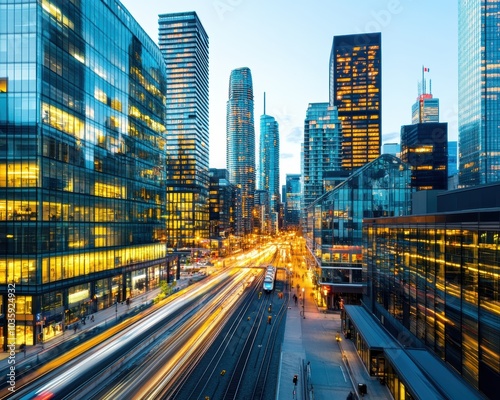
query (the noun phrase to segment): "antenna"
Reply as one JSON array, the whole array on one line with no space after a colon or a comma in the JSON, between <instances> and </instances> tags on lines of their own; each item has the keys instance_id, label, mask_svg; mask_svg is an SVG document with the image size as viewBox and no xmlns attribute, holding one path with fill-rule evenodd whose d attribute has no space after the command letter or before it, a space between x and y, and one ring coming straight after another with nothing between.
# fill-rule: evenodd
<instances>
[{"instance_id":1,"label":"antenna","mask_svg":"<svg viewBox=\"0 0 500 400\"><path fill-rule=\"evenodd\" d=\"M429 83L429 94L432 94L432 81L430 78Z\"/></svg>"},{"instance_id":2,"label":"antenna","mask_svg":"<svg viewBox=\"0 0 500 400\"><path fill-rule=\"evenodd\" d=\"M423 64L422 66L422 94L426 94L426 84L425 80L424 73L425 70Z\"/></svg>"}]
</instances>

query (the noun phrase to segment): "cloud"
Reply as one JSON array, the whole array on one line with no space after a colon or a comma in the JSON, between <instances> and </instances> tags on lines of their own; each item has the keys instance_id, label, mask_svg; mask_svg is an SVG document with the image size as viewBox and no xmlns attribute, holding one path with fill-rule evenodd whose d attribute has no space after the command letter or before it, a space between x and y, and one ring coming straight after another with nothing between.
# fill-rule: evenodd
<instances>
[{"instance_id":1,"label":"cloud","mask_svg":"<svg viewBox=\"0 0 500 400\"><path fill-rule=\"evenodd\" d=\"M391 132L382 135L382 142L385 143L391 143L395 142L399 143L400 139L400 132Z\"/></svg>"},{"instance_id":2,"label":"cloud","mask_svg":"<svg viewBox=\"0 0 500 400\"><path fill-rule=\"evenodd\" d=\"M296 155L292 153L281 153L280 155L280 159L284 159L282 160L289 159L293 159Z\"/></svg>"},{"instance_id":3,"label":"cloud","mask_svg":"<svg viewBox=\"0 0 500 400\"><path fill-rule=\"evenodd\" d=\"M285 141L289 143L294 143L299 144L303 142L303 133L301 127L296 126L291 129L285 136Z\"/></svg>"}]
</instances>

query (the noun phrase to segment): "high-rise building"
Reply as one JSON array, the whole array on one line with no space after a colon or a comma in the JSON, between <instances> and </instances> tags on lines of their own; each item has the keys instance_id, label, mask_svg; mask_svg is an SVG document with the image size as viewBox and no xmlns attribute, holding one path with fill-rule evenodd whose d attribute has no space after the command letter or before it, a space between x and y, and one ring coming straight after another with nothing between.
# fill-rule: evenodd
<instances>
[{"instance_id":1,"label":"high-rise building","mask_svg":"<svg viewBox=\"0 0 500 400\"><path fill-rule=\"evenodd\" d=\"M500 181L500 141L498 131L500 124L500 113L497 94L500 83L500 38L498 34L498 25L500 21L500 0L495 0L486 2L482 0L460 0L458 11L458 79L460 83L458 87L458 109L459 159L459 182L461 187L492 183Z\"/></svg>"},{"instance_id":2,"label":"high-rise building","mask_svg":"<svg viewBox=\"0 0 500 400\"><path fill-rule=\"evenodd\" d=\"M415 102L412 106L412 124L432 122L439 122L439 99L432 97L431 81L429 81L429 89L427 89L427 82L425 78L426 73L430 72L429 68L422 66L422 80L419 89L419 94Z\"/></svg>"},{"instance_id":3,"label":"high-rise building","mask_svg":"<svg viewBox=\"0 0 500 400\"><path fill-rule=\"evenodd\" d=\"M249 68L243 67L231 71L229 85L229 98L227 102L226 141L227 150L226 155L226 162L229 173L230 182L241 189L242 232L235 232L236 235L252 233L253 227L252 216L254 196L256 185L255 144L254 111L254 102L252 76Z\"/></svg>"},{"instance_id":4,"label":"high-rise building","mask_svg":"<svg viewBox=\"0 0 500 400\"><path fill-rule=\"evenodd\" d=\"M265 105L265 96L264 99L264 113L260 118L259 160L258 189L267 191L269 194L269 203L266 207L266 212L270 219L279 211L280 198L279 189L279 178L280 174L279 161L280 142L279 137L279 129L278 124L274 117L266 114Z\"/></svg>"},{"instance_id":5,"label":"high-rise building","mask_svg":"<svg viewBox=\"0 0 500 400\"><path fill-rule=\"evenodd\" d=\"M235 215L235 203L234 188L229 181L229 175L227 169L218 169L212 168L209 170L210 178L209 205L210 213L210 230L211 248L217 250L219 256L226 255L229 248L228 240L230 236L234 231L233 223Z\"/></svg>"},{"instance_id":6,"label":"high-rise building","mask_svg":"<svg viewBox=\"0 0 500 400\"><path fill-rule=\"evenodd\" d=\"M304 136L302 162L303 194L303 199L302 209L305 209L308 205L319 197L324 194L324 175L326 171L340 171L342 168L341 150L342 142L342 129L341 122L338 115L337 108L326 103L310 103L307 110L304 126Z\"/></svg>"},{"instance_id":7,"label":"high-rise building","mask_svg":"<svg viewBox=\"0 0 500 400\"><path fill-rule=\"evenodd\" d=\"M286 177L285 193L285 197L283 201L285 205L284 220L286 229L298 229L300 225L301 195L302 197L301 182L301 174L287 174Z\"/></svg>"},{"instance_id":8,"label":"high-rise building","mask_svg":"<svg viewBox=\"0 0 500 400\"><path fill-rule=\"evenodd\" d=\"M208 36L195 12L184 12L159 15L159 45L164 58L167 70L167 86L166 99L167 105L166 122L167 134L166 153L167 159L166 166L167 180L166 184L167 198L167 208L165 216L167 225L167 238L169 247L197 247L201 240L209 237L209 211L208 206L209 170L209 41Z\"/></svg>"},{"instance_id":9,"label":"high-rise building","mask_svg":"<svg viewBox=\"0 0 500 400\"><path fill-rule=\"evenodd\" d=\"M5 310L7 302L7 284L16 284L16 344L32 345L64 333L66 327L88 313L108 307L160 285L160 280L169 280L171 256L166 255L164 220L165 188L165 97L167 82L163 57L159 49L119 1L109 0L55 1L50 2L33 0L0 5L0 15L8 15L8 23L0 23L0 153L0 294L0 309ZM0 314L0 345L5 349L7 334L6 313Z\"/></svg>"},{"instance_id":10,"label":"high-rise building","mask_svg":"<svg viewBox=\"0 0 500 400\"><path fill-rule=\"evenodd\" d=\"M337 106L339 118L342 122L342 168L349 170L356 169L376 159L380 154L381 149L382 99L381 42L381 33L364 33L360 34L338 36L334 36L330 59L330 105Z\"/></svg>"},{"instance_id":11,"label":"high-rise building","mask_svg":"<svg viewBox=\"0 0 500 400\"><path fill-rule=\"evenodd\" d=\"M434 98L432 94L420 94L415 102L412 107L412 124L420 123L435 122L439 122L439 98Z\"/></svg>"},{"instance_id":12,"label":"high-rise building","mask_svg":"<svg viewBox=\"0 0 500 400\"><path fill-rule=\"evenodd\" d=\"M407 163L411 166L412 174L412 186L418 190L447 190L448 186L448 146L447 123L440 123L429 122L409 125L405 125L401 127L401 160Z\"/></svg>"}]
</instances>

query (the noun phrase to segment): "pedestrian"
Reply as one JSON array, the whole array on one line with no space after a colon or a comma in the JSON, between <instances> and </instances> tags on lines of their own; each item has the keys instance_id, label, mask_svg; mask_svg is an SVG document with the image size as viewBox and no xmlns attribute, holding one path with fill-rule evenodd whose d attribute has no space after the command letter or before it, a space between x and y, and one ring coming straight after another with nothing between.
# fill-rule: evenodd
<instances>
[{"instance_id":1,"label":"pedestrian","mask_svg":"<svg viewBox=\"0 0 500 400\"><path fill-rule=\"evenodd\" d=\"M91 322L94 322L94 315L92 315L91 318Z\"/></svg>"},{"instance_id":2,"label":"pedestrian","mask_svg":"<svg viewBox=\"0 0 500 400\"><path fill-rule=\"evenodd\" d=\"M75 322L74 327L74 332L76 335L77 329L77 325Z\"/></svg>"}]
</instances>

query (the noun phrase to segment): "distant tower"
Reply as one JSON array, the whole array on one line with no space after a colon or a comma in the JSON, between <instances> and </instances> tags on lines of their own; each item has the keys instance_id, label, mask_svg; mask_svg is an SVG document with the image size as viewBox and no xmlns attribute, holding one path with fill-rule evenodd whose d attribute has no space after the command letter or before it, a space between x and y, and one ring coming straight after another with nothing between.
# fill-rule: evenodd
<instances>
[{"instance_id":1,"label":"distant tower","mask_svg":"<svg viewBox=\"0 0 500 400\"><path fill-rule=\"evenodd\" d=\"M412 124L432 122L439 122L439 99L433 97L431 87L431 81L429 81L429 92L427 92L425 74L429 72L429 68L422 66L422 79L419 91L419 94L415 102L412 107Z\"/></svg>"},{"instance_id":2,"label":"distant tower","mask_svg":"<svg viewBox=\"0 0 500 400\"><path fill-rule=\"evenodd\" d=\"M192 12L159 15L159 45L165 61L168 82L166 94L167 111L166 116L167 137L166 150L167 161L166 170L167 175L166 188L167 195L166 210L167 240L172 247L197 246L200 239L209 237L209 215L208 200L209 178L209 113L208 109L209 91L209 72L208 37L196 13Z\"/></svg>"},{"instance_id":3,"label":"distant tower","mask_svg":"<svg viewBox=\"0 0 500 400\"><path fill-rule=\"evenodd\" d=\"M342 144L342 129L341 122L339 118L337 108L326 103L310 103L308 107L304 127L304 133L302 167L303 191L303 198L302 211L319 197L324 194L324 175L326 171L340 171L342 168L341 148Z\"/></svg>"},{"instance_id":4,"label":"distant tower","mask_svg":"<svg viewBox=\"0 0 500 400\"><path fill-rule=\"evenodd\" d=\"M229 98L227 102L226 141L227 150L226 159L230 182L241 189L242 232L234 232L238 235L251 233L253 228L252 214L254 198L254 194L256 187L255 150L254 106L252 76L249 68L245 67L231 71L229 85Z\"/></svg>"},{"instance_id":5,"label":"distant tower","mask_svg":"<svg viewBox=\"0 0 500 400\"><path fill-rule=\"evenodd\" d=\"M342 167L347 170L354 170L374 160L380 155L381 145L382 74L381 67L381 33L364 33L360 34L338 36L334 36L330 59L330 104L338 107L338 115L342 123L342 133L343 137L342 150Z\"/></svg>"},{"instance_id":6,"label":"distant tower","mask_svg":"<svg viewBox=\"0 0 500 400\"><path fill-rule=\"evenodd\" d=\"M260 138L259 145L260 165L259 170L258 189L268 191L269 203L266 210L268 217L271 221L272 233L274 233L275 222L277 222L277 214L279 211L280 198L279 189L280 188L279 181L280 172L279 163L280 142L279 139L279 127L274 117L266 114L265 106L266 102L265 93L264 94L264 113L260 118Z\"/></svg>"}]
</instances>

